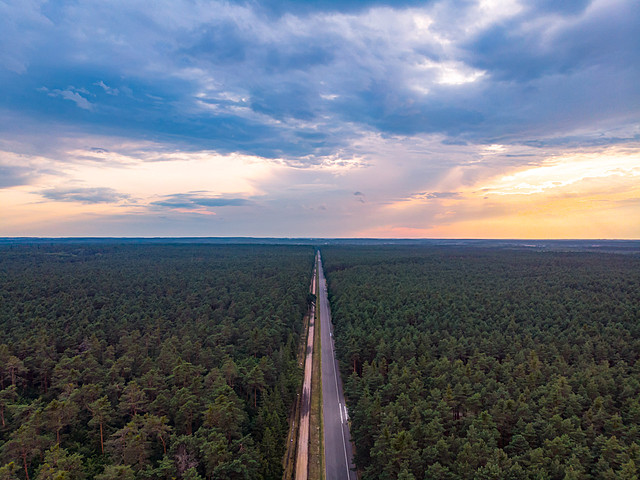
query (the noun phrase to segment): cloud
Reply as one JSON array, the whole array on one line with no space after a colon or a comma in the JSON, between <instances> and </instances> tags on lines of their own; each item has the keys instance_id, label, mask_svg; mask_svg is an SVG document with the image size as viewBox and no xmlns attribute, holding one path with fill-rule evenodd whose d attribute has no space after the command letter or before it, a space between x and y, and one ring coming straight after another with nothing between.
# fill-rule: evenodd
<instances>
[{"instance_id":1,"label":"cloud","mask_svg":"<svg viewBox=\"0 0 640 480\"><path fill-rule=\"evenodd\" d=\"M630 40L638 34L640 15L632 2L617 2L613 8L606 2L593 2L589 9L580 8L578 14L559 15L564 12L553 9L546 11L539 8L525 11L521 14L481 32L466 47L466 61L478 68L489 70L495 79L522 82L530 82L544 76L555 75L568 76L573 72L596 67L618 68L631 61L636 65L640 56ZM530 20L533 13L535 21Z\"/></svg>"},{"instance_id":2,"label":"cloud","mask_svg":"<svg viewBox=\"0 0 640 480\"><path fill-rule=\"evenodd\" d=\"M239 207L253 205L252 201L242 198L225 197L217 196L205 196L195 193L188 193L184 194L175 194L166 197L162 200L151 202L152 206L174 209L195 210L204 208L227 207Z\"/></svg>"},{"instance_id":3,"label":"cloud","mask_svg":"<svg viewBox=\"0 0 640 480\"><path fill-rule=\"evenodd\" d=\"M29 183L32 177L32 170L27 167L4 165L0 165L0 189L23 185L25 185Z\"/></svg>"},{"instance_id":4,"label":"cloud","mask_svg":"<svg viewBox=\"0 0 640 480\"><path fill-rule=\"evenodd\" d=\"M306 1L302 2L294 0L266 0L256 4L258 8L272 15L281 16L286 14L307 15L316 12L347 13L356 13L378 7L390 5L387 0L322 0ZM434 2L422 0L394 0L393 5L400 8L419 6ZM238 2L241 3L250 3L248 2Z\"/></svg>"},{"instance_id":5,"label":"cloud","mask_svg":"<svg viewBox=\"0 0 640 480\"><path fill-rule=\"evenodd\" d=\"M60 97L66 100L69 100L73 102L80 108L86 110L93 110L94 105L85 98L78 92L84 93L88 93L85 89L81 88L77 89L72 86L64 90L56 89L50 90L46 87L42 87L38 90L45 92L51 97Z\"/></svg>"},{"instance_id":6,"label":"cloud","mask_svg":"<svg viewBox=\"0 0 640 480\"><path fill-rule=\"evenodd\" d=\"M202 214L213 211L216 223L227 218L226 232L262 230L292 233L304 224L309 235L365 231L374 223L406 228L456 217L438 209L462 200L457 191L523 168L535 168L550 158L572 153L599 152L611 146L635 151L640 138L640 48L640 12L634 0L500 1L461 0L441 1L240 0L200 2L181 0L157 3L152 10L141 0L108 0L90 5L82 2L5 2L0 17L0 45L0 149L13 155L2 172L1 184L50 192L51 200L85 202L109 198L108 192L76 191L66 185L112 185L115 204L127 200L116 191L126 191L136 198L136 208L169 218L199 217L201 232L209 227ZM413 204L402 218L380 216L380 209L398 202ZM307 224L308 208L326 207L326 216ZM228 208L252 205L263 210L257 220L252 208ZM15 204L23 208L33 198L21 197Z\"/></svg>"},{"instance_id":7,"label":"cloud","mask_svg":"<svg viewBox=\"0 0 640 480\"><path fill-rule=\"evenodd\" d=\"M36 192L48 200L59 202L74 202L86 204L116 203L130 199L129 195L118 192L111 188L99 187L95 188L77 188L73 189L57 188Z\"/></svg>"},{"instance_id":8,"label":"cloud","mask_svg":"<svg viewBox=\"0 0 640 480\"><path fill-rule=\"evenodd\" d=\"M76 128L104 127L134 137L154 135L173 138L177 144L270 157L307 158L330 155L354 143L363 131L394 135L446 134L449 142L486 143L499 137L510 143L539 141L545 137L567 135L577 128L597 131L603 122L624 123L637 116L639 51L630 40L639 36L640 15L632 0L614 2L539 2L532 6L509 2L497 10L488 2L394 2L392 7L382 1L356 2L215 2L207 5L178 0L148 10L142 2L111 1L98 7L26 4L12 9L3 24L10 32L18 24L25 33L5 40L12 64L30 67L19 75L6 70L0 77L10 90L2 101L7 109L24 111L49 123L61 116ZM89 120L81 112L61 111L29 93L30 84L76 86L47 90L49 96L62 98L95 115Z\"/></svg>"},{"instance_id":9,"label":"cloud","mask_svg":"<svg viewBox=\"0 0 640 480\"><path fill-rule=\"evenodd\" d=\"M459 192L424 192L426 193L421 193L414 195L414 198L431 199L449 199L459 197Z\"/></svg>"},{"instance_id":10,"label":"cloud","mask_svg":"<svg viewBox=\"0 0 640 480\"><path fill-rule=\"evenodd\" d=\"M109 153L109 150L106 149L101 147L91 147L89 150L94 153L97 154L105 154Z\"/></svg>"},{"instance_id":11,"label":"cloud","mask_svg":"<svg viewBox=\"0 0 640 480\"><path fill-rule=\"evenodd\" d=\"M119 90L116 88L112 88L106 85L103 81L100 81L93 84L100 87L109 95L111 95L115 96L119 95Z\"/></svg>"}]
</instances>

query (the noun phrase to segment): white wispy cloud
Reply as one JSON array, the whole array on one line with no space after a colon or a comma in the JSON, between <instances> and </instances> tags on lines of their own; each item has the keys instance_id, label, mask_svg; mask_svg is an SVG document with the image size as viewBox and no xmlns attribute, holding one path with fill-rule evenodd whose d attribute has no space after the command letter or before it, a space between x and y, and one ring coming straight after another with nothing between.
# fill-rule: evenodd
<instances>
[{"instance_id":1,"label":"white wispy cloud","mask_svg":"<svg viewBox=\"0 0 640 480\"><path fill-rule=\"evenodd\" d=\"M61 89L53 89L51 90L46 87L42 87L37 90L44 92L46 92L48 96L53 97L59 97L73 102L80 108L86 110L93 110L94 105L81 95L81 93L89 93L84 89L77 89L74 87L69 87L63 90Z\"/></svg>"},{"instance_id":2,"label":"white wispy cloud","mask_svg":"<svg viewBox=\"0 0 640 480\"><path fill-rule=\"evenodd\" d=\"M93 84L100 87L109 95L111 95L115 96L119 95L119 90L116 88L109 87L108 85L106 85L102 80Z\"/></svg>"}]
</instances>

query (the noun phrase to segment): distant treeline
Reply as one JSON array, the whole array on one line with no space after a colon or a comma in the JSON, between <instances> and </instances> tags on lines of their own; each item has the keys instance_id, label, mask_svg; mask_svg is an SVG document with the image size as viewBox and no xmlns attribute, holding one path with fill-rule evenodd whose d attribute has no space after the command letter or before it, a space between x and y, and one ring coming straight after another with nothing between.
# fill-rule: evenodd
<instances>
[{"instance_id":1,"label":"distant treeline","mask_svg":"<svg viewBox=\"0 0 640 480\"><path fill-rule=\"evenodd\" d=\"M0 237L0 246L7 245L18 248L22 245L32 246L37 245L51 246L63 244L120 245L139 245L160 244L187 245L210 244L219 245L306 245L322 248L328 246L383 246L396 245L400 246L459 247L471 247L497 249L513 249L535 251L579 251L640 254L640 240L549 240L493 239L390 239L364 238L296 238L242 237L180 237L172 238L156 237L146 238L142 237L118 238L101 237L89 238L58 238Z\"/></svg>"},{"instance_id":2,"label":"distant treeline","mask_svg":"<svg viewBox=\"0 0 640 480\"><path fill-rule=\"evenodd\" d=\"M0 479L65 479L280 479L288 425L286 419L302 378L296 358L314 255L311 247L198 245L72 244L4 245L0 249Z\"/></svg>"},{"instance_id":3,"label":"distant treeline","mask_svg":"<svg viewBox=\"0 0 640 480\"><path fill-rule=\"evenodd\" d=\"M365 480L418 479L637 479L640 468L640 264L639 256L461 248L389 247L326 247L322 252L328 280L338 355L341 363L356 450L356 464Z\"/></svg>"}]
</instances>

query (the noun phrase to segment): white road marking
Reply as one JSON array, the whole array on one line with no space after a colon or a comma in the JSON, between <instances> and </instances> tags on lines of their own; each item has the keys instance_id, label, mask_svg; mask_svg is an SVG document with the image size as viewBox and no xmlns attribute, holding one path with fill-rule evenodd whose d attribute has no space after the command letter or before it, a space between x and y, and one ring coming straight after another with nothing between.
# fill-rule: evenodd
<instances>
[{"instance_id":1,"label":"white road marking","mask_svg":"<svg viewBox=\"0 0 640 480\"><path fill-rule=\"evenodd\" d=\"M326 291L326 281L323 270L321 270L322 274L321 279L322 294L323 308L325 312L329 312L328 301L328 297ZM336 385L336 396L340 405L341 405L339 398L336 368L337 361L334 352L332 339L330 338L329 344L333 361L334 378ZM347 479L351 479L350 473L348 457L346 449L346 441L344 433L344 428L341 428L342 437L343 443L343 447L345 462L345 466L347 474ZM342 411L341 413L341 419L342 417Z\"/></svg>"}]
</instances>

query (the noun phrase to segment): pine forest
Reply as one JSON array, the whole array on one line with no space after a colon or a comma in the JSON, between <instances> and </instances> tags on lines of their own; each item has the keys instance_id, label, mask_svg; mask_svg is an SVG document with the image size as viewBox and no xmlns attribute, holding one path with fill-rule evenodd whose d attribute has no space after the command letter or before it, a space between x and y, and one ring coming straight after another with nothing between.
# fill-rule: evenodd
<instances>
[{"instance_id":1,"label":"pine forest","mask_svg":"<svg viewBox=\"0 0 640 480\"><path fill-rule=\"evenodd\" d=\"M0 246L0 480L281 479L290 419L302 381L301 353L305 311L315 298L309 291L315 248L311 245L263 245L27 242ZM342 376L358 477L363 480L537 480L638 479L640 464L640 257L636 254L467 246L387 245L342 245L335 243L321 248L329 295L337 355Z\"/></svg>"},{"instance_id":2,"label":"pine forest","mask_svg":"<svg viewBox=\"0 0 640 480\"><path fill-rule=\"evenodd\" d=\"M0 479L74 480L81 479L281 479L289 413L302 377L297 356L314 256L312 247L175 245L17 245L0 247Z\"/></svg>"},{"instance_id":3,"label":"pine forest","mask_svg":"<svg viewBox=\"0 0 640 480\"><path fill-rule=\"evenodd\" d=\"M631 255L462 248L410 248L397 247L335 247L322 249L329 284L337 350L340 359L351 420L351 433L356 446L355 462L364 480L416 479L638 479L640 458L640 258Z\"/></svg>"}]
</instances>

